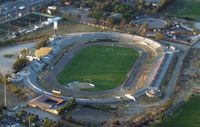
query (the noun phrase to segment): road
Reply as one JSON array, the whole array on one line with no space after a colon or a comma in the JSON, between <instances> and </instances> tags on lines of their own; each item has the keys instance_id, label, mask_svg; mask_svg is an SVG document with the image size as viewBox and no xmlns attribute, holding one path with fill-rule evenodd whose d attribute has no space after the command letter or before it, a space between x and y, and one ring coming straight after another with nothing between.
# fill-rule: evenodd
<instances>
[{"instance_id":1,"label":"road","mask_svg":"<svg viewBox=\"0 0 200 127\"><path fill-rule=\"evenodd\" d=\"M169 83L168 87L165 92L165 98L163 99L167 99L168 98L173 94L175 86L177 82L179 74L181 70L182 65L185 57L187 55L188 51L190 48L190 46L183 45L169 42L169 44L179 49L180 50L179 54L178 63L177 63L173 72L170 80Z\"/></svg>"}]
</instances>

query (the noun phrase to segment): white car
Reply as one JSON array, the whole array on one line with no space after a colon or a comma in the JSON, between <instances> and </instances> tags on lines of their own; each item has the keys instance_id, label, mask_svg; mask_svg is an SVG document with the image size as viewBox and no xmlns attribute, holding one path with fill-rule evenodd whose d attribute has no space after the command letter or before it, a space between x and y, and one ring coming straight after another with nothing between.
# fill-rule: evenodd
<instances>
[{"instance_id":1,"label":"white car","mask_svg":"<svg viewBox=\"0 0 200 127\"><path fill-rule=\"evenodd\" d=\"M33 30L28 30L24 33L28 33L33 32Z\"/></svg>"},{"instance_id":2,"label":"white car","mask_svg":"<svg viewBox=\"0 0 200 127\"><path fill-rule=\"evenodd\" d=\"M20 6L19 9L21 10L25 9L25 6Z\"/></svg>"},{"instance_id":3,"label":"white car","mask_svg":"<svg viewBox=\"0 0 200 127\"><path fill-rule=\"evenodd\" d=\"M34 30L37 30L39 28L36 24L34 27Z\"/></svg>"},{"instance_id":4,"label":"white car","mask_svg":"<svg viewBox=\"0 0 200 127\"><path fill-rule=\"evenodd\" d=\"M23 29L19 31L19 33L23 33L28 29Z\"/></svg>"}]
</instances>

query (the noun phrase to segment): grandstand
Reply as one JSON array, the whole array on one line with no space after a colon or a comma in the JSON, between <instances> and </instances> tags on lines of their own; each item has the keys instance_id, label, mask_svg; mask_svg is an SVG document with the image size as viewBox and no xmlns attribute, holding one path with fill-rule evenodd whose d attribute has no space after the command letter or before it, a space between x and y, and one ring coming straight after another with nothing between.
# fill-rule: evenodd
<instances>
[{"instance_id":1,"label":"grandstand","mask_svg":"<svg viewBox=\"0 0 200 127\"><path fill-rule=\"evenodd\" d=\"M153 79L150 86L159 89L161 83L164 77L167 72L168 68L173 57L173 53L171 51L170 53L168 52L166 53L164 53L164 54L161 61L157 66L156 64L156 68L153 76Z\"/></svg>"}]
</instances>

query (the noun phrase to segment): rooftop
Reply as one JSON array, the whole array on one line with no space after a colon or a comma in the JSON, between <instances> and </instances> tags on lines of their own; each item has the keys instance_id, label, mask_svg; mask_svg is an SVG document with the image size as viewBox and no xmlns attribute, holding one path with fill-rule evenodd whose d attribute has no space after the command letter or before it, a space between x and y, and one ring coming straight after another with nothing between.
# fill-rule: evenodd
<instances>
[{"instance_id":1,"label":"rooftop","mask_svg":"<svg viewBox=\"0 0 200 127\"><path fill-rule=\"evenodd\" d=\"M36 50L34 55L38 58L40 58L44 56L49 54L52 50L52 48L50 47L41 47L40 49Z\"/></svg>"},{"instance_id":2,"label":"rooftop","mask_svg":"<svg viewBox=\"0 0 200 127\"><path fill-rule=\"evenodd\" d=\"M55 97L47 95L40 95L42 96L38 96L38 97L34 99L29 101L28 104L29 105L33 107L37 107L43 109L49 109L53 108L53 107L58 105L64 102L64 100L60 98Z\"/></svg>"}]
</instances>

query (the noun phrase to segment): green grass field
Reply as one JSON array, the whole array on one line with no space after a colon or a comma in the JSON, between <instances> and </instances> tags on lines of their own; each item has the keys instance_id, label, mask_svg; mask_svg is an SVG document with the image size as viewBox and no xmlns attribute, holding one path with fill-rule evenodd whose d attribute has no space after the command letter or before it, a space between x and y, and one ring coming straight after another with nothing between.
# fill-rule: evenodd
<instances>
[{"instance_id":1,"label":"green grass field","mask_svg":"<svg viewBox=\"0 0 200 127\"><path fill-rule=\"evenodd\" d=\"M65 67L58 76L57 79L62 85L72 82L77 81L82 82L86 82L90 81L90 83L95 84L95 88L91 89L84 89L82 90L93 91L99 91L112 89L120 85L125 80L127 72L129 71L131 67L137 59L139 55L139 53L129 48L116 47L108 46L91 46L83 49L78 52L75 56Z\"/></svg>"},{"instance_id":2,"label":"green grass field","mask_svg":"<svg viewBox=\"0 0 200 127\"><path fill-rule=\"evenodd\" d=\"M158 127L200 127L200 97L195 97L190 100L190 101L183 105L180 109L176 111L172 117L164 121L159 125L155 126Z\"/></svg>"},{"instance_id":3,"label":"green grass field","mask_svg":"<svg viewBox=\"0 0 200 127\"><path fill-rule=\"evenodd\" d=\"M200 0L177 0L163 12L168 13L171 15L182 18L191 18L196 20L200 20Z\"/></svg>"}]
</instances>

